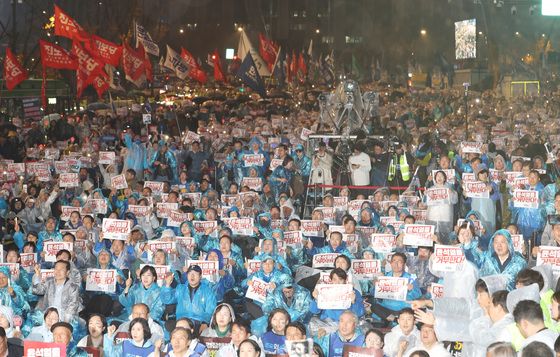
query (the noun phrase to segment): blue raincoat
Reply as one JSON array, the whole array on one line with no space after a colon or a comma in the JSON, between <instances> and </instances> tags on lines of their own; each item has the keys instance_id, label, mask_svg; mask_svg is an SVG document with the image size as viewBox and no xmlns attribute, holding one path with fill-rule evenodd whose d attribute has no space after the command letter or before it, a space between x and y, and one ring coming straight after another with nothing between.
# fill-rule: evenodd
<instances>
[{"instance_id":1,"label":"blue raincoat","mask_svg":"<svg viewBox=\"0 0 560 357\"><path fill-rule=\"evenodd\" d=\"M513 200L511 201L512 221L516 223L520 231L523 235L525 241L529 241L534 232L540 233L537 242L540 242L540 234L543 229L545 224L546 210L543 204L543 192L544 188L543 184L539 182L534 188L526 187L526 189L540 192L539 193L539 208L519 208L513 207Z\"/></svg>"},{"instance_id":2,"label":"blue raincoat","mask_svg":"<svg viewBox=\"0 0 560 357\"><path fill-rule=\"evenodd\" d=\"M494 233L489 242L488 250L483 252L476 248L474 244L469 247L463 247L466 254L468 249L474 258L476 266L479 268L480 277L491 275L500 274L506 275L508 279L507 289L511 291L515 288L515 279L518 273L527 266L527 263L523 257L517 252L515 252L512 239L508 230L500 229ZM501 264L499 259L495 252L493 245L494 240L497 235L501 235L505 237L507 241L509 253L509 256L505 262Z\"/></svg>"},{"instance_id":3,"label":"blue raincoat","mask_svg":"<svg viewBox=\"0 0 560 357\"><path fill-rule=\"evenodd\" d=\"M272 173L270 177L269 182L271 189L275 196L277 202L278 202L280 194L284 192L289 192L290 184L291 178L292 180L293 173L282 165L276 167ZM286 179L286 182L279 181L279 179Z\"/></svg>"},{"instance_id":4,"label":"blue raincoat","mask_svg":"<svg viewBox=\"0 0 560 357\"><path fill-rule=\"evenodd\" d=\"M209 324L214 310L217 305L216 295L210 283L206 280L202 279L197 289L191 293L188 283L179 285L175 288L164 286L161 290L161 299L164 304L177 304L176 315L177 320L184 317Z\"/></svg>"},{"instance_id":5,"label":"blue raincoat","mask_svg":"<svg viewBox=\"0 0 560 357\"><path fill-rule=\"evenodd\" d=\"M125 134L124 139L125 144L128 149L128 153L126 159L126 166L131 169L134 169L137 174L141 174L146 169L149 167L147 160L147 152L146 148L139 139L133 141L130 134Z\"/></svg>"},{"instance_id":6,"label":"blue raincoat","mask_svg":"<svg viewBox=\"0 0 560 357\"><path fill-rule=\"evenodd\" d=\"M272 241L273 245L273 251L268 253L262 251L258 254L253 257L253 259L264 261L267 258L272 257L275 262L275 267L280 270L283 274L291 275L291 271L285 259L278 253L276 240L272 236L268 236L262 240L262 242L267 241Z\"/></svg>"},{"instance_id":7,"label":"blue raincoat","mask_svg":"<svg viewBox=\"0 0 560 357\"><path fill-rule=\"evenodd\" d=\"M216 301L219 302L223 301L224 295L234 287L235 281L233 277L227 269L224 276L219 276L217 283L210 283L211 286L216 296ZM219 259L219 270L224 270L223 256L220 250L216 249L213 249L208 252L209 253L213 252L216 253Z\"/></svg>"},{"instance_id":8,"label":"blue raincoat","mask_svg":"<svg viewBox=\"0 0 560 357\"><path fill-rule=\"evenodd\" d=\"M130 287L128 294L122 293L119 297L119 302L125 307L125 311L121 316L124 320L131 314L133 305L137 303L145 303L149 308L151 317L156 321L160 321L165 308L162 297L163 291L155 281L146 289L140 281Z\"/></svg>"},{"instance_id":9,"label":"blue raincoat","mask_svg":"<svg viewBox=\"0 0 560 357\"><path fill-rule=\"evenodd\" d=\"M333 249L329 241L329 244L323 247L319 248L314 247L311 249L306 248L306 252L309 257L311 258L316 254L335 253L342 254L346 256L351 259L354 259L354 255L347 249L346 244L345 242L341 242L341 244L335 249Z\"/></svg>"},{"instance_id":10,"label":"blue raincoat","mask_svg":"<svg viewBox=\"0 0 560 357\"><path fill-rule=\"evenodd\" d=\"M260 270L250 275L241 283L241 287L246 291L248 288L248 281L249 281L255 278L261 279L267 283L274 283L277 287L281 285L286 281L291 278L288 274L283 273L276 268L276 263L273 269L269 274L265 274L262 264ZM264 256L262 259L263 262L269 259L275 260L270 256ZM252 301L257 305L262 306L260 302L256 301Z\"/></svg>"}]
</instances>

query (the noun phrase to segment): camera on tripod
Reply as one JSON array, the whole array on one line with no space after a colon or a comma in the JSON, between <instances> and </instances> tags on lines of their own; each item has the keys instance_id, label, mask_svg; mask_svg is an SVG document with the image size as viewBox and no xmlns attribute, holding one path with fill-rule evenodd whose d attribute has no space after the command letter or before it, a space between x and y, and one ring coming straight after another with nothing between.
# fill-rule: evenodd
<instances>
[{"instance_id":1,"label":"camera on tripod","mask_svg":"<svg viewBox=\"0 0 560 357\"><path fill-rule=\"evenodd\" d=\"M402 143L398 137L391 137L387 139L387 148L389 152L394 152L399 148L401 147Z\"/></svg>"}]
</instances>

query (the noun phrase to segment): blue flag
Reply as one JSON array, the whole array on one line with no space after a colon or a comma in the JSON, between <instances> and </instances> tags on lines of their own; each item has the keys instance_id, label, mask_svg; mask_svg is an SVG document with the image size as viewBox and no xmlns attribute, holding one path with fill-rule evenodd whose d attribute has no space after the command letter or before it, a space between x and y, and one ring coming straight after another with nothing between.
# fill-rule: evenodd
<instances>
[{"instance_id":1,"label":"blue flag","mask_svg":"<svg viewBox=\"0 0 560 357\"><path fill-rule=\"evenodd\" d=\"M247 53L237 72L237 76L250 88L261 95L261 97L266 97L266 92L263 80L259 74L254 61L250 53Z\"/></svg>"}]
</instances>

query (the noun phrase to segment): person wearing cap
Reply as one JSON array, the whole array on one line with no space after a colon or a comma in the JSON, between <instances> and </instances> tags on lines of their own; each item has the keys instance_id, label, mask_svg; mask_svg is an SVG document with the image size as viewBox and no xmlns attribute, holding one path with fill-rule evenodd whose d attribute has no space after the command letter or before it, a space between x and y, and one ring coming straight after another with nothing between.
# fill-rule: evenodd
<instances>
[{"instance_id":1,"label":"person wearing cap","mask_svg":"<svg viewBox=\"0 0 560 357\"><path fill-rule=\"evenodd\" d=\"M164 304L177 304L176 313L176 319L186 317L194 321L197 327L197 331L202 331L209 325L213 312L217 305L216 296L210 284L206 279L202 279L202 270L200 266L196 265L191 265L187 271L187 282L180 284L175 288L170 287L174 279L173 274L168 274L165 279L165 283L161 290L161 299Z\"/></svg>"},{"instance_id":2,"label":"person wearing cap","mask_svg":"<svg viewBox=\"0 0 560 357\"><path fill-rule=\"evenodd\" d=\"M83 350L75 347L75 343L73 340L73 335L74 329L69 323L65 322L57 322L51 326L51 331L53 335L53 342L55 343L62 344L66 349L66 357L86 357L89 355Z\"/></svg>"},{"instance_id":3,"label":"person wearing cap","mask_svg":"<svg viewBox=\"0 0 560 357\"><path fill-rule=\"evenodd\" d=\"M41 213L39 209L35 205L35 198L30 195L25 198L25 206L17 215L21 221L24 226L25 231L39 230L43 225Z\"/></svg>"}]
</instances>

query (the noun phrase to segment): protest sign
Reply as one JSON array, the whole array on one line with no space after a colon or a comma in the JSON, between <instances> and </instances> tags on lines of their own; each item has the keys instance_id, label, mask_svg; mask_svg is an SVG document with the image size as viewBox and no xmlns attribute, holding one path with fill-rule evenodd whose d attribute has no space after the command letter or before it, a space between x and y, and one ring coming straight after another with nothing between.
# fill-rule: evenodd
<instances>
[{"instance_id":1,"label":"protest sign","mask_svg":"<svg viewBox=\"0 0 560 357\"><path fill-rule=\"evenodd\" d=\"M254 227L253 218L223 218L224 222L230 227L234 235L251 236L253 235L253 229Z\"/></svg>"},{"instance_id":2,"label":"protest sign","mask_svg":"<svg viewBox=\"0 0 560 357\"><path fill-rule=\"evenodd\" d=\"M106 214L108 209L107 201L104 199L94 199L92 198L87 201L86 206L87 204L90 208L93 214Z\"/></svg>"},{"instance_id":3,"label":"protest sign","mask_svg":"<svg viewBox=\"0 0 560 357\"><path fill-rule=\"evenodd\" d=\"M471 198L489 198L489 194L488 187L486 182L478 181L474 181L472 182L465 182L463 186L464 190L465 196Z\"/></svg>"},{"instance_id":4,"label":"protest sign","mask_svg":"<svg viewBox=\"0 0 560 357\"><path fill-rule=\"evenodd\" d=\"M20 256L20 261L21 267L25 269L27 272L31 271L37 262L37 253L21 253Z\"/></svg>"},{"instance_id":5,"label":"protest sign","mask_svg":"<svg viewBox=\"0 0 560 357\"><path fill-rule=\"evenodd\" d=\"M313 256L312 265L313 268L334 268L334 262L336 258L337 258L339 254L337 253L323 253L321 254L316 254Z\"/></svg>"},{"instance_id":6,"label":"protest sign","mask_svg":"<svg viewBox=\"0 0 560 357\"><path fill-rule=\"evenodd\" d=\"M272 159L270 162L270 163L269 167L271 171L274 171L277 167L282 165L283 161L282 159Z\"/></svg>"},{"instance_id":7,"label":"protest sign","mask_svg":"<svg viewBox=\"0 0 560 357\"><path fill-rule=\"evenodd\" d=\"M406 301L406 299L408 288L408 279L406 278L395 277L385 276L377 277L377 281L375 283L375 292L374 296L378 299L388 299L393 300Z\"/></svg>"},{"instance_id":8,"label":"protest sign","mask_svg":"<svg viewBox=\"0 0 560 357\"><path fill-rule=\"evenodd\" d=\"M167 274L171 272L170 266L166 265L143 264L142 265L141 263L140 268L141 269L145 268L143 267L145 266L149 266L153 267L156 271L157 278L157 282L159 286L163 286Z\"/></svg>"},{"instance_id":9,"label":"protest sign","mask_svg":"<svg viewBox=\"0 0 560 357\"><path fill-rule=\"evenodd\" d=\"M3 262L5 263L0 263L0 267L4 266L8 268L12 277L14 279L19 276L20 266L18 263L9 263Z\"/></svg>"},{"instance_id":10,"label":"protest sign","mask_svg":"<svg viewBox=\"0 0 560 357\"><path fill-rule=\"evenodd\" d=\"M167 255L171 253L175 250L176 246L176 242L174 241L153 240L146 242L146 246L145 248L152 254L159 250L163 250Z\"/></svg>"},{"instance_id":11,"label":"protest sign","mask_svg":"<svg viewBox=\"0 0 560 357\"><path fill-rule=\"evenodd\" d=\"M371 347L365 347L353 346L348 344L344 344L343 349L342 357L384 357L383 349L378 349Z\"/></svg>"},{"instance_id":12,"label":"protest sign","mask_svg":"<svg viewBox=\"0 0 560 357\"><path fill-rule=\"evenodd\" d=\"M244 154L243 157L244 167L261 166L265 165L264 164L264 156L261 154Z\"/></svg>"},{"instance_id":13,"label":"protest sign","mask_svg":"<svg viewBox=\"0 0 560 357\"><path fill-rule=\"evenodd\" d=\"M128 207L128 211L132 213L137 217L146 217L150 215L151 213L152 207L148 206L134 205L129 205Z\"/></svg>"},{"instance_id":14,"label":"protest sign","mask_svg":"<svg viewBox=\"0 0 560 357\"><path fill-rule=\"evenodd\" d=\"M284 237L283 239L286 246L291 247L296 249L301 248L302 248L303 244L303 236L301 231L286 231L288 232L284 232Z\"/></svg>"},{"instance_id":15,"label":"protest sign","mask_svg":"<svg viewBox=\"0 0 560 357\"><path fill-rule=\"evenodd\" d=\"M27 357L66 357L66 346L60 343L46 342L41 342L33 341L25 339L23 343L24 350L23 355Z\"/></svg>"},{"instance_id":16,"label":"protest sign","mask_svg":"<svg viewBox=\"0 0 560 357\"><path fill-rule=\"evenodd\" d=\"M434 283L432 283L431 286L431 292L432 298L437 299L442 298L444 295L444 288L442 284Z\"/></svg>"},{"instance_id":17,"label":"protest sign","mask_svg":"<svg viewBox=\"0 0 560 357\"><path fill-rule=\"evenodd\" d=\"M394 235L390 234L379 233L371 234L371 247L377 252L384 253L393 252L396 248L396 238Z\"/></svg>"},{"instance_id":18,"label":"protest sign","mask_svg":"<svg viewBox=\"0 0 560 357\"><path fill-rule=\"evenodd\" d=\"M120 174L120 175L113 176L111 179L111 187L115 189L124 189L128 188L128 185L124 174Z\"/></svg>"},{"instance_id":19,"label":"protest sign","mask_svg":"<svg viewBox=\"0 0 560 357\"><path fill-rule=\"evenodd\" d=\"M480 154L481 152L482 147L482 143L480 142L461 142L461 145L462 153L475 153Z\"/></svg>"},{"instance_id":20,"label":"protest sign","mask_svg":"<svg viewBox=\"0 0 560 357\"><path fill-rule=\"evenodd\" d=\"M353 259L351 265L351 267L354 277L360 279L365 279L369 280L376 276L381 274L381 264L380 260L374 259Z\"/></svg>"},{"instance_id":21,"label":"protest sign","mask_svg":"<svg viewBox=\"0 0 560 357\"><path fill-rule=\"evenodd\" d=\"M524 248L524 239L522 234L511 234L512 242L513 242L514 250L522 254L523 254Z\"/></svg>"},{"instance_id":22,"label":"protest sign","mask_svg":"<svg viewBox=\"0 0 560 357\"><path fill-rule=\"evenodd\" d=\"M355 254L358 252L359 248L359 236L356 234L345 234L344 232L342 241L345 242L348 250L352 253Z\"/></svg>"},{"instance_id":23,"label":"protest sign","mask_svg":"<svg viewBox=\"0 0 560 357\"><path fill-rule=\"evenodd\" d=\"M186 250L190 254L188 255L192 255L196 246L195 238L191 237L179 237L179 236L175 238L177 245L177 246L182 248Z\"/></svg>"},{"instance_id":24,"label":"protest sign","mask_svg":"<svg viewBox=\"0 0 560 357\"><path fill-rule=\"evenodd\" d=\"M269 284L262 280L254 277L251 281L252 282L249 286L245 297L261 303L264 303L268 294Z\"/></svg>"},{"instance_id":25,"label":"protest sign","mask_svg":"<svg viewBox=\"0 0 560 357\"><path fill-rule=\"evenodd\" d=\"M169 218L169 212L178 210L178 203L169 203L163 202L165 203L157 203L156 206L157 217L160 218Z\"/></svg>"},{"instance_id":26,"label":"protest sign","mask_svg":"<svg viewBox=\"0 0 560 357\"><path fill-rule=\"evenodd\" d=\"M71 252L73 251L73 242L63 242L47 241L43 243L43 251L45 254L44 260L47 262L56 262L56 254L61 250L67 250Z\"/></svg>"},{"instance_id":27,"label":"protest sign","mask_svg":"<svg viewBox=\"0 0 560 357\"><path fill-rule=\"evenodd\" d=\"M427 225L407 224L404 228L404 237L403 242L405 245L416 246L433 246L434 225Z\"/></svg>"},{"instance_id":28,"label":"protest sign","mask_svg":"<svg viewBox=\"0 0 560 357\"><path fill-rule=\"evenodd\" d=\"M54 277L54 269L41 269L40 273L41 281L43 282L50 278Z\"/></svg>"},{"instance_id":29,"label":"protest sign","mask_svg":"<svg viewBox=\"0 0 560 357\"><path fill-rule=\"evenodd\" d=\"M317 305L318 308L324 310L328 310L332 309L343 310L350 308L353 297L353 286L350 284L317 284L315 288L318 292Z\"/></svg>"},{"instance_id":30,"label":"protest sign","mask_svg":"<svg viewBox=\"0 0 560 357\"><path fill-rule=\"evenodd\" d=\"M59 180L58 180L60 188L64 187L65 188L78 187L79 185L79 177L77 173L61 173L59 176Z\"/></svg>"},{"instance_id":31,"label":"protest sign","mask_svg":"<svg viewBox=\"0 0 560 357\"><path fill-rule=\"evenodd\" d=\"M153 194L157 195L163 192L164 188L164 182L154 181L145 181L143 187L145 188L149 188L151 189Z\"/></svg>"},{"instance_id":32,"label":"protest sign","mask_svg":"<svg viewBox=\"0 0 560 357\"><path fill-rule=\"evenodd\" d=\"M517 178L522 176L523 174L522 172L518 171L507 171L505 172L504 173L507 187L508 186L514 186L515 180Z\"/></svg>"},{"instance_id":33,"label":"protest sign","mask_svg":"<svg viewBox=\"0 0 560 357\"><path fill-rule=\"evenodd\" d=\"M286 351L289 357L313 357L313 347L314 341L310 338L305 340L285 340L286 346Z\"/></svg>"},{"instance_id":34,"label":"protest sign","mask_svg":"<svg viewBox=\"0 0 560 357\"><path fill-rule=\"evenodd\" d=\"M57 174L66 173L70 171L70 167L68 163L65 161L55 161L54 163L55 171Z\"/></svg>"},{"instance_id":35,"label":"protest sign","mask_svg":"<svg viewBox=\"0 0 560 357\"><path fill-rule=\"evenodd\" d=\"M61 212L60 219L64 221L68 221L72 212L76 211L80 213L81 216L82 212L82 208L81 207L67 206L61 206Z\"/></svg>"},{"instance_id":36,"label":"protest sign","mask_svg":"<svg viewBox=\"0 0 560 357\"><path fill-rule=\"evenodd\" d=\"M323 237L323 230L322 228L323 222L318 220L301 220L301 232L306 236L319 237Z\"/></svg>"},{"instance_id":37,"label":"protest sign","mask_svg":"<svg viewBox=\"0 0 560 357\"><path fill-rule=\"evenodd\" d=\"M116 160L115 152L111 151L100 151L99 154L98 163L101 164L105 164L107 165L114 164Z\"/></svg>"},{"instance_id":38,"label":"protest sign","mask_svg":"<svg viewBox=\"0 0 560 357\"><path fill-rule=\"evenodd\" d=\"M353 200L348 202L348 208L347 206L348 214L352 215L355 219L357 219L359 215L363 205L365 202L369 202L371 201L360 199L362 200Z\"/></svg>"},{"instance_id":39,"label":"protest sign","mask_svg":"<svg viewBox=\"0 0 560 357\"><path fill-rule=\"evenodd\" d=\"M346 196L336 196L338 197L333 197L333 206L335 209L344 211L347 210L348 204L348 197Z\"/></svg>"},{"instance_id":40,"label":"protest sign","mask_svg":"<svg viewBox=\"0 0 560 357\"><path fill-rule=\"evenodd\" d=\"M193 265L199 266L202 270L202 277L208 280L209 282L214 283L218 281L219 261L191 260L187 260L187 268Z\"/></svg>"},{"instance_id":41,"label":"protest sign","mask_svg":"<svg viewBox=\"0 0 560 357\"><path fill-rule=\"evenodd\" d=\"M217 238L218 232L217 227L218 229L218 222L216 221L192 221L193 227L196 233L198 234L205 235L208 230L212 230L209 236L216 238Z\"/></svg>"},{"instance_id":42,"label":"protest sign","mask_svg":"<svg viewBox=\"0 0 560 357\"><path fill-rule=\"evenodd\" d=\"M547 264L552 266L552 269L557 272L560 271L560 247L545 246L541 246L538 248L537 261L536 265L538 266Z\"/></svg>"},{"instance_id":43,"label":"protest sign","mask_svg":"<svg viewBox=\"0 0 560 357\"><path fill-rule=\"evenodd\" d=\"M475 174L473 173L468 173L464 172L463 174L462 172L462 181L463 183L472 182L476 181Z\"/></svg>"},{"instance_id":44,"label":"protest sign","mask_svg":"<svg viewBox=\"0 0 560 357\"><path fill-rule=\"evenodd\" d=\"M247 262L247 274L248 276L257 272L260 270L262 263L262 261L257 259L248 259Z\"/></svg>"},{"instance_id":45,"label":"protest sign","mask_svg":"<svg viewBox=\"0 0 560 357\"><path fill-rule=\"evenodd\" d=\"M513 203L515 208L526 208L539 209L539 192L534 190L518 190L520 189L514 191L512 197Z\"/></svg>"},{"instance_id":46,"label":"protest sign","mask_svg":"<svg viewBox=\"0 0 560 357\"><path fill-rule=\"evenodd\" d=\"M427 206L433 206L446 204L450 204L450 192L448 188L439 188L433 187L425 191L426 200Z\"/></svg>"},{"instance_id":47,"label":"protest sign","mask_svg":"<svg viewBox=\"0 0 560 357\"><path fill-rule=\"evenodd\" d=\"M168 215L167 226L172 227L180 227L183 222L187 221L187 213L183 212L179 210L172 210L168 212Z\"/></svg>"},{"instance_id":48,"label":"protest sign","mask_svg":"<svg viewBox=\"0 0 560 357\"><path fill-rule=\"evenodd\" d=\"M118 240L126 240L129 235L131 231L131 221L127 220L123 220L115 219L104 218L102 223L102 227L103 239Z\"/></svg>"},{"instance_id":49,"label":"protest sign","mask_svg":"<svg viewBox=\"0 0 560 357\"><path fill-rule=\"evenodd\" d=\"M465 260L465 256L461 247L455 246L449 246L436 244L434 247L434 253L433 264L432 268L437 271L441 271L454 272L462 269L462 264Z\"/></svg>"},{"instance_id":50,"label":"protest sign","mask_svg":"<svg viewBox=\"0 0 560 357\"><path fill-rule=\"evenodd\" d=\"M116 287L117 273L115 269L95 269L87 268L86 289L88 291L94 291L108 293L116 293Z\"/></svg>"},{"instance_id":51,"label":"protest sign","mask_svg":"<svg viewBox=\"0 0 560 357\"><path fill-rule=\"evenodd\" d=\"M263 181L262 183L262 178L258 177L243 177L241 185L241 187L246 186L251 190L258 191L262 191Z\"/></svg>"},{"instance_id":52,"label":"protest sign","mask_svg":"<svg viewBox=\"0 0 560 357\"><path fill-rule=\"evenodd\" d=\"M436 174L438 171L442 171L446 174L447 178L446 182L452 184L456 183L455 182L455 176L456 174L454 169L439 169L435 170L432 170L432 180L435 181Z\"/></svg>"}]
</instances>

